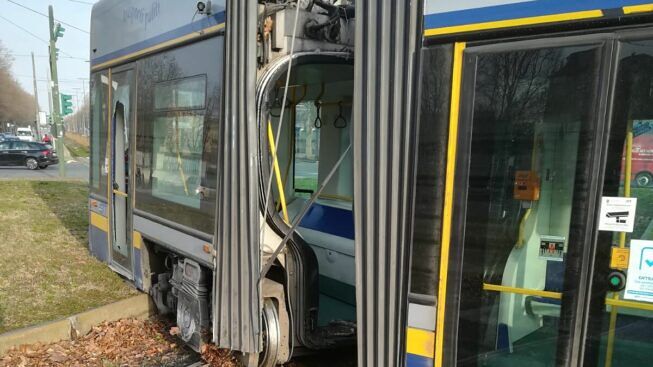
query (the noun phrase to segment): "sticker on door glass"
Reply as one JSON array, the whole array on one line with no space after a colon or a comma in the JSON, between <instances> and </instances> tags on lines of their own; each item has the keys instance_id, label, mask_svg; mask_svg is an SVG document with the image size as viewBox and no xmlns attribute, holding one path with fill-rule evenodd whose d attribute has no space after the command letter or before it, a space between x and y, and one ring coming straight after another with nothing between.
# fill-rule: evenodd
<instances>
[{"instance_id":1,"label":"sticker on door glass","mask_svg":"<svg viewBox=\"0 0 653 367\"><path fill-rule=\"evenodd\" d=\"M624 295L625 299L648 302L653 302L653 241L636 240L632 240L630 244L630 255L627 280Z\"/></svg>"},{"instance_id":2,"label":"sticker on door glass","mask_svg":"<svg viewBox=\"0 0 653 367\"><path fill-rule=\"evenodd\" d=\"M633 231L636 208L637 198L619 197L602 197L599 222L599 230L603 231L624 232L631 232Z\"/></svg>"},{"instance_id":3,"label":"sticker on door glass","mask_svg":"<svg viewBox=\"0 0 653 367\"><path fill-rule=\"evenodd\" d=\"M540 242L539 257L542 259L557 261L563 261L564 249L565 237L553 236L540 236Z\"/></svg>"}]
</instances>

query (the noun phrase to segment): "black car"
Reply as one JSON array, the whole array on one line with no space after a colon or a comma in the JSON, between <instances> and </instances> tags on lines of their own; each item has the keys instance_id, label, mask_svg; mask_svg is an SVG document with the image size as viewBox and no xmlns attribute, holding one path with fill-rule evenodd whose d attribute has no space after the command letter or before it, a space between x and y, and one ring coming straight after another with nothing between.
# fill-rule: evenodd
<instances>
[{"instance_id":1,"label":"black car","mask_svg":"<svg viewBox=\"0 0 653 367\"><path fill-rule=\"evenodd\" d=\"M49 147L42 143L19 141L4 141L0 143L0 166L25 166L29 169L34 170L39 168L44 169L50 165L57 164L59 160L55 151Z\"/></svg>"},{"instance_id":2,"label":"black car","mask_svg":"<svg viewBox=\"0 0 653 367\"><path fill-rule=\"evenodd\" d=\"M20 140L17 136L5 133L0 133L0 142L5 141L16 141Z\"/></svg>"}]
</instances>

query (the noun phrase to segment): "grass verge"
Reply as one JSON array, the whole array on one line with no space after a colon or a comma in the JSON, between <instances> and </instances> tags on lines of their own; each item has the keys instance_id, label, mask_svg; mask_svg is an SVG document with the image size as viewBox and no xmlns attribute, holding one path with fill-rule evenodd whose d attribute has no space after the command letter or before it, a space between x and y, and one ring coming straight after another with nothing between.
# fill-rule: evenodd
<instances>
[{"instance_id":1,"label":"grass verge","mask_svg":"<svg viewBox=\"0 0 653 367\"><path fill-rule=\"evenodd\" d=\"M137 294L134 290L104 264L92 257L88 251L88 213L87 209L88 191L85 184L78 182L12 181L0 181L0 251L3 255L0 259L0 333L46 321L58 319Z\"/></svg>"},{"instance_id":2,"label":"grass verge","mask_svg":"<svg viewBox=\"0 0 653 367\"><path fill-rule=\"evenodd\" d=\"M89 157L90 152L89 151L89 147L81 144L77 141L72 139L65 135L64 139L64 143L73 157Z\"/></svg>"}]
</instances>

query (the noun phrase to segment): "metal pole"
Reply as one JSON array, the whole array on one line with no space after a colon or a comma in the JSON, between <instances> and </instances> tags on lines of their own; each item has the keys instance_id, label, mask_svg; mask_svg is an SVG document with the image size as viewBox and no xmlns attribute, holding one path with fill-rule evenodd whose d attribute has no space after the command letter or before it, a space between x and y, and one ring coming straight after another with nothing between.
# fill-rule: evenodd
<instances>
[{"instance_id":1,"label":"metal pole","mask_svg":"<svg viewBox=\"0 0 653 367\"><path fill-rule=\"evenodd\" d=\"M51 82L49 68L47 71L46 69L47 83L48 102L49 112L52 117L53 106L51 90L52 86ZM50 133L52 133L51 130Z\"/></svg>"},{"instance_id":2,"label":"metal pole","mask_svg":"<svg viewBox=\"0 0 653 367\"><path fill-rule=\"evenodd\" d=\"M49 17L50 45L49 49L51 77L53 82L52 89L52 95L53 109L51 113L55 127L55 146L60 158L59 167L59 174L61 178L65 177L65 157L63 141L64 137L63 121L60 112L60 100L57 69L56 48L56 42L54 30L55 28L54 23L53 8L50 4L48 8L49 12Z\"/></svg>"},{"instance_id":3,"label":"metal pole","mask_svg":"<svg viewBox=\"0 0 653 367\"><path fill-rule=\"evenodd\" d=\"M39 125L39 107L37 87L36 77L35 70L35 65L34 54L35 53L31 52L32 65L33 75L34 101L35 99L35 127L36 137L38 141L41 141L41 137Z\"/></svg>"},{"instance_id":4,"label":"metal pole","mask_svg":"<svg viewBox=\"0 0 653 367\"><path fill-rule=\"evenodd\" d=\"M88 131L87 127L87 111L86 96L86 92L85 85L86 81L82 79L83 99L82 97L83 104L82 109L83 107L82 116L82 132L83 136L86 136Z\"/></svg>"}]
</instances>

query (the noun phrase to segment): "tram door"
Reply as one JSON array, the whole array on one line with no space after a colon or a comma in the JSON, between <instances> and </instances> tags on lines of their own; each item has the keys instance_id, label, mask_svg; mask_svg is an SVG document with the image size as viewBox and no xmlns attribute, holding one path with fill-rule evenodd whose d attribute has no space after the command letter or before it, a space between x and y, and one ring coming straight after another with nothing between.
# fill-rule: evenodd
<instances>
[{"instance_id":1,"label":"tram door","mask_svg":"<svg viewBox=\"0 0 653 367\"><path fill-rule=\"evenodd\" d=\"M110 134L111 154L111 228L111 266L124 275L130 277L132 273L132 245L131 241L132 213L132 186L130 181L131 135L134 129L135 104L134 93L134 81L135 73L133 69L124 70L111 73L111 130Z\"/></svg>"},{"instance_id":2,"label":"tram door","mask_svg":"<svg viewBox=\"0 0 653 367\"><path fill-rule=\"evenodd\" d=\"M653 160L653 144L648 145L646 136L653 133L653 40L633 39L631 35L614 34L469 47L463 53L451 244L443 364L450 366L557 366L624 367L650 365L653 346L653 190L639 160Z\"/></svg>"},{"instance_id":3,"label":"tram door","mask_svg":"<svg viewBox=\"0 0 653 367\"><path fill-rule=\"evenodd\" d=\"M615 46L615 66L611 123L602 193L603 200L612 200L600 212L596 259L594 266L594 284L591 290L588 330L586 366L613 367L653 366L653 259L653 186L651 180L653 157L653 32L649 30L618 34Z\"/></svg>"}]
</instances>

